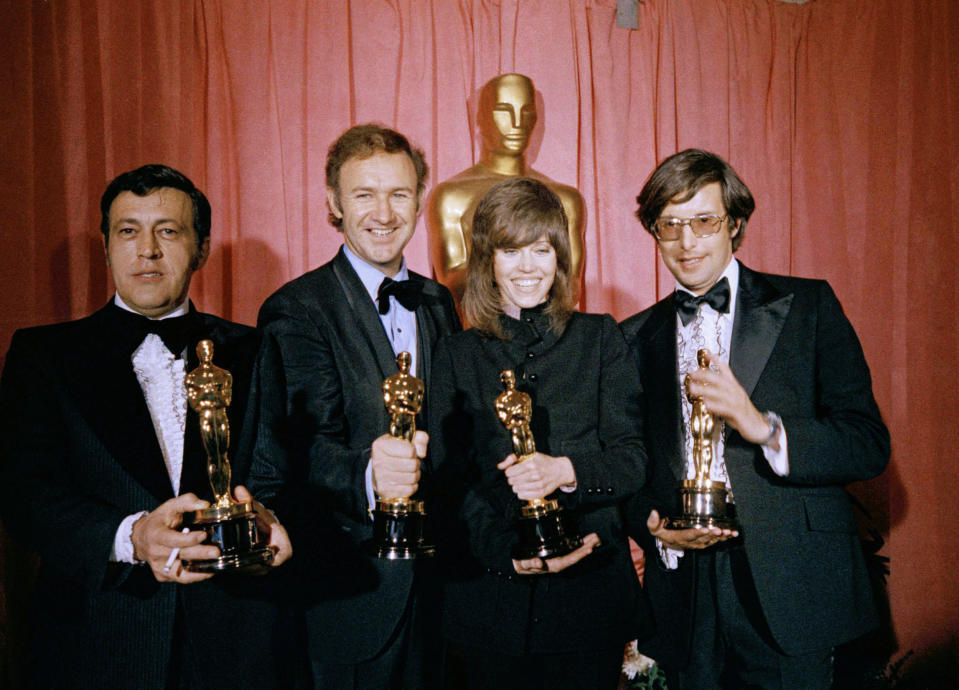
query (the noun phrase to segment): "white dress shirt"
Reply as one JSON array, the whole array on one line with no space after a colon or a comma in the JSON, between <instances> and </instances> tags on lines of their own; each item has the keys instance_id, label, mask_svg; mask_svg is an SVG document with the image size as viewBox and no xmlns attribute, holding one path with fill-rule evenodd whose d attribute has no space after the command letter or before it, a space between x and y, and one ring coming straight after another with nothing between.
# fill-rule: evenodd
<instances>
[{"instance_id":1,"label":"white dress shirt","mask_svg":"<svg viewBox=\"0 0 959 690\"><path fill-rule=\"evenodd\" d=\"M390 295L390 310L385 314L380 314L380 318L395 355L405 351L411 354L410 374L415 376L417 364L417 343L416 314L402 306L394 295ZM347 246L343 245L344 253L360 279L374 304L378 307L377 296L380 285L387 276L379 270L356 256ZM375 508L376 500L372 475L372 463L370 459L365 472L365 481L368 503L371 511ZM404 257L399 272L391 279L398 281L410 279Z\"/></svg>"},{"instance_id":2,"label":"white dress shirt","mask_svg":"<svg viewBox=\"0 0 959 690\"><path fill-rule=\"evenodd\" d=\"M676 320L676 340L678 383L682 403L684 448L686 463L686 479L695 479L696 466L693 455L693 439L690 427L692 404L686 395L684 381L687 374L698 368L697 353L699 349L707 349L725 363L729 364L731 343L738 298L740 267L737 259L732 259L716 282L725 277L729 283L730 299L728 313L720 313L707 303L700 304L696 317L685 326L677 313ZM710 469L710 480L726 483L728 492L727 501L734 502L734 489L727 474L725 460L726 424L719 418L713 428L713 459ZM774 472L779 476L787 476L789 470L786 432L781 425L777 436L778 450L773 448L771 443L761 446L765 458ZM675 568L684 552L666 547L657 541L661 555L667 567ZM676 291L688 291L677 282Z\"/></svg>"},{"instance_id":3,"label":"white dress shirt","mask_svg":"<svg viewBox=\"0 0 959 690\"><path fill-rule=\"evenodd\" d=\"M182 468L187 406L187 397L184 381L186 357L186 350L177 358L167 348L160 337L149 333L131 357L131 362L146 401L175 496L178 495ZM125 517L116 532L110 561L135 563L134 550L131 538L133 524L148 511L142 511ZM189 311L189 303L185 301L179 307L159 318L164 319L186 315ZM125 311L135 312L116 294L113 302Z\"/></svg>"},{"instance_id":4,"label":"white dress shirt","mask_svg":"<svg viewBox=\"0 0 959 690\"><path fill-rule=\"evenodd\" d=\"M402 306L394 295L389 296L390 307L386 314L380 314L380 318L395 355L406 350L411 356L410 374L415 376L417 371L417 345L416 314ZM378 307L377 297L379 288L385 278L389 277L354 254L348 247L343 245L344 253L360 279L374 304ZM398 281L409 280L409 275L404 259L399 270L392 280Z\"/></svg>"}]
</instances>

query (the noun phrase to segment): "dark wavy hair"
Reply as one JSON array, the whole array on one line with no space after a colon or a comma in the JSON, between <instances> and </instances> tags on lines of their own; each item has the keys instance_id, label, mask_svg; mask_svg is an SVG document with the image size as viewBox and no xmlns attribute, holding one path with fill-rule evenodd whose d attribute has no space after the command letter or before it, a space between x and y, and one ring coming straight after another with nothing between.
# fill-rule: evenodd
<instances>
[{"instance_id":1,"label":"dark wavy hair","mask_svg":"<svg viewBox=\"0 0 959 690\"><path fill-rule=\"evenodd\" d=\"M559 197L540 181L529 178L513 177L500 182L493 186L480 201L473 216L471 244L463 302L464 313L469 324L487 334L501 339L505 337L500 324L500 316L503 312L502 298L494 277L494 255L496 249L521 247L533 243L544 235L554 249L557 262L556 274L550 290L547 312L550 316L552 329L559 334L563 332L573 310L574 303L570 279L571 255L567 217Z\"/></svg>"},{"instance_id":2,"label":"dark wavy hair","mask_svg":"<svg viewBox=\"0 0 959 690\"><path fill-rule=\"evenodd\" d=\"M635 214L646 230L655 237L653 227L665 207L671 203L684 203L693 197L707 184L717 182L721 185L723 202L727 213L738 227L738 232L732 238L732 251L737 251L744 237L747 222L755 208L755 202L749 189L727 162L716 154L698 149L687 149L665 159L650 175L636 199L639 207Z\"/></svg>"},{"instance_id":3,"label":"dark wavy hair","mask_svg":"<svg viewBox=\"0 0 959 690\"><path fill-rule=\"evenodd\" d=\"M117 196L123 192L128 191L138 196L146 196L161 188L171 188L180 190L190 198L193 209L193 226L196 236L198 253L205 240L210 236L211 222L211 206L203 192L197 188L189 178L169 166L157 164L149 164L121 174L111 181L102 195L100 203L101 217L100 230L104 237L104 241L108 246L110 229L109 218L110 209Z\"/></svg>"},{"instance_id":4,"label":"dark wavy hair","mask_svg":"<svg viewBox=\"0 0 959 690\"><path fill-rule=\"evenodd\" d=\"M335 190L338 200L339 196L339 177L342 166L349 160L353 158L365 159L379 152L392 153L402 152L408 155L413 163L417 178L417 203L421 199L428 174L428 167L422 151L413 147L405 136L396 131L377 124L364 124L352 127L342 134L329 148L326 165L326 184L329 189ZM328 214L330 223L338 228L342 226L342 219L335 216L332 211Z\"/></svg>"}]
</instances>

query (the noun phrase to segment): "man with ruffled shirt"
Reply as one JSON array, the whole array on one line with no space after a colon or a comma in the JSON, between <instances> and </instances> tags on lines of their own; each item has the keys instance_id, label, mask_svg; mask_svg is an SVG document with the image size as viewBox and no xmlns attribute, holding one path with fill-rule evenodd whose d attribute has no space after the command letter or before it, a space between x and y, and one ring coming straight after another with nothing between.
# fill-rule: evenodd
<instances>
[{"instance_id":1,"label":"man with ruffled shirt","mask_svg":"<svg viewBox=\"0 0 959 690\"><path fill-rule=\"evenodd\" d=\"M666 668L670 689L730 687L830 688L834 647L867 632L878 622L846 484L871 478L884 471L889 458L889 436L873 396L870 376L860 343L835 294L826 282L755 272L734 258L756 204L750 191L727 162L706 150L688 149L665 159L649 177L638 197L638 219L654 238L663 261L676 280L675 292L622 324L636 360L647 400L645 428L649 461L648 484L626 510L634 533L647 557L644 580L654 611L657 634L638 647ZM696 476L691 395L700 399L715 418L708 440L715 449L708 479L728 489L726 510L738 524L671 529L666 519L680 515L679 482ZM698 352L705 349L706 367L699 367Z\"/></svg>"},{"instance_id":2,"label":"man with ruffled shirt","mask_svg":"<svg viewBox=\"0 0 959 690\"><path fill-rule=\"evenodd\" d=\"M219 549L204 542L203 531L179 531L184 513L208 506L211 492L196 415L188 406L183 374L197 366L195 343L206 338L213 340L217 365L232 372L235 392L229 414L233 439L239 439L257 344L255 329L197 312L187 298L192 274L205 264L210 252L210 205L203 193L178 171L162 165L147 165L116 177L101 198L103 246L117 293L104 308L80 320L16 331L0 383L0 495L5 528L42 559L31 617L27 674L35 685L45 687L184 688L234 686L274 687L278 681L270 648L274 607L269 603L268 581L246 577L225 581L183 568L185 560L217 557ZM292 553L284 528L263 511L276 551L275 566ZM243 458L235 458L234 477L244 478ZM248 500L245 488L236 487L237 499Z\"/></svg>"}]
</instances>

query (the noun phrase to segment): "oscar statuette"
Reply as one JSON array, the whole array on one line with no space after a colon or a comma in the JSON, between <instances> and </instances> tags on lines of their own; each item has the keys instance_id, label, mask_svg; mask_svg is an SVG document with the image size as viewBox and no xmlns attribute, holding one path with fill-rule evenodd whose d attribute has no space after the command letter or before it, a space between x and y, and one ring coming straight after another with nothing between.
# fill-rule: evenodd
<instances>
[{"instance_id":1,"label":"oscar statuette","mask_svg":"<svg viewBox=\"0 0 959 690\"><path fill-rule=\"evenodd\" d=\"M668 519L667 528L674 529L717 527L727 529L738 529L736 522L727 512L727 489L725 483L711 480L711 468L713 456L713 445L714 417L700 397L692 395L689 391L690 380L688 374L684 382L686 394L692 405L690 424L693 441L693 458L695 469L695 478L683 480L679 489L682 506L682 516ZM700 368L708 368L707 350L698 350L697 361Z\"/></svg>"},{"instance_id":2,"label":"oscar statuette","mask_svg":"<svg viewBox=\"0 0 959 690\"><path fill-rule=\"evenodd\" d=\"M562 508L556 500L539 497L526 500L520 508L516 525L519 541L513 550L512 557L519 560L534 558L551 558L565 555L582 545L582 540L575 532ZM529 395L515 388L515 376L513 370L504 370L499 378L505 390L495 399L495 408L499 420L510 433L513 450L520 463L533 455L536 451L534 439L530 426L532 415L532 403Z\"/></svg>"},{"instance_id":3,"label":"oscar statuette","mask_svg":"<svg viewBox=\"0 0 959 690\"><path fill-rule=\"evenodd\" d=\"M208 534L205 543L217 546L220 550L220 557L209 559L184 561L184 568L194 572L252 572L262 570L273 560L274 552L268 545L268 541L257 529L255 511L251 502L237 502L231 496L231 468L227 454L230 438L229 420L226 411L232 399L232 377L230 372L212 364L213 344L211 340L203 340L198 343L196 351L200 360L199 366L185 376L185 384L190 407L198 414L201 436L207 457L207 470L214 497L212 506L184 515L184 525L193 529L201 529Z\"/></svg>"},{"instance_id":4,"label":"oscar statuette","mask_svg":"<svg viewBox=\"0 0 959 690\"><path fill-rule=\"evenodd\" d=\"M425 510L423 501L409 498L378 498L373 513L373 535L371 550L376 557L394 560L405 560L432 557L435 553L435 547L426 543L424 539ZM423 381L410 374L411 355L404 351L397 355L396 360L399 371L384 380L382 388L384 403L390 415L389 435L393 437L412 441L416 430L416 416L421 408L425 389Z\"/></svg>"}]
</instances>

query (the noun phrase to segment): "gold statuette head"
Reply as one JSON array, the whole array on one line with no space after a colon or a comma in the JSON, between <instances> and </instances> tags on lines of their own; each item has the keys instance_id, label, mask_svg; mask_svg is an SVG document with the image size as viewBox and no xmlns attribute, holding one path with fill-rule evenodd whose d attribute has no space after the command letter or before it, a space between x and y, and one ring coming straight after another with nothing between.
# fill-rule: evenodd
<instances>
[{"instance_id":1,"label":"gold statuette head","mask_svg":"<svg viewBox=\"0 0 959 690\"><path fill-rule=\"evenodd\" d=\"M409 352L403 351L398 354L396 358L398 372L385 379L382 387L384 404L390 416L390 435L411 441L416 430L415 418L421 409L425 391L424 382L409 373L411 364L411 356Z\"/></svg>"}]
</instances>

